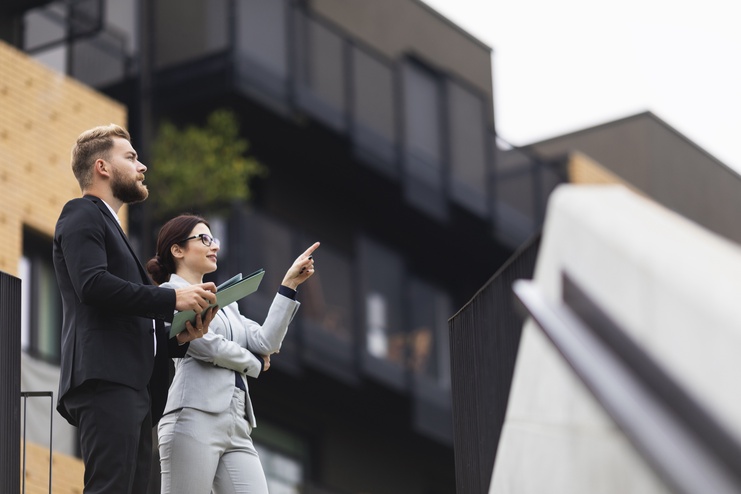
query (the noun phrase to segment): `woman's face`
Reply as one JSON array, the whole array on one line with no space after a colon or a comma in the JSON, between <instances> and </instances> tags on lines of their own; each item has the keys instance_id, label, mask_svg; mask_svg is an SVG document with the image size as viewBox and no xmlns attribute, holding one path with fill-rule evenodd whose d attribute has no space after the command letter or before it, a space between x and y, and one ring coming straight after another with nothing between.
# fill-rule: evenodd
<instances>
[{"instance_id":1,"label":"woman's face","mask_svg":"<svg viewBox=\"0 0 741 494\"><path fill-rule=\"evenodd\" d=\"M219 250L218 241L211 241L210 247L206 245L209 239L213 239L210 229L204 223L200 223L193 228L188 237L196 237L186 241L183 250L183 256L180 263L179 269L183 268L191 272L202 276L205 274L213 272L217 269L217 254ZM202 235L205 237L198 237Z\"/></svg>"}]
</instances>

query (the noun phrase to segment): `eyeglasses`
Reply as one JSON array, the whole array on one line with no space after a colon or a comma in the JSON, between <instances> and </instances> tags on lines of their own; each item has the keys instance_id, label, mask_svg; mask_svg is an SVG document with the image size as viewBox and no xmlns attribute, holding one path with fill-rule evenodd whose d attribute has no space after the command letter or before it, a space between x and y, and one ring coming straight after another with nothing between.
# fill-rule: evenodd
<instances>
[{"instance_id":1,"label":"eyeglasses","mask_svg":"<svg viewBox=\"0 0 741 494\"><path fill-rule=\"evenodd\" d=\"M210 247L213 243L216 247L220 247L220 240L211 236L207 234L200 234L193 236L189 237L176 243L182 243L194 239L200 239L205 246Z\"/></svg>"}]
</instances>

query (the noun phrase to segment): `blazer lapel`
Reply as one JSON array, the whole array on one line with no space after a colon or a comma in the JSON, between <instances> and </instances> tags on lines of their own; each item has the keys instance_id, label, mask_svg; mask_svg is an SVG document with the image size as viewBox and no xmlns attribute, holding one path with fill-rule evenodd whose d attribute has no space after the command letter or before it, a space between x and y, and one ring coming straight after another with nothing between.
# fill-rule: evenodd
<instances>
[{"instance_id":1,"label":"blazer lapel","mask_svg":"<svg viewBox=\"0 0 741 494\"><path fill-rule=\"evenodd\" d=\"M114 217L108 206L98 197L90 195L86 195L85 198L90 200L97 205L100 211L115 225L132 256L136 262L143 280L145 284L151 284L148 274L142 265L128 240L127 236L121 227L116 217Z\"/></svg>"}]
</instances>

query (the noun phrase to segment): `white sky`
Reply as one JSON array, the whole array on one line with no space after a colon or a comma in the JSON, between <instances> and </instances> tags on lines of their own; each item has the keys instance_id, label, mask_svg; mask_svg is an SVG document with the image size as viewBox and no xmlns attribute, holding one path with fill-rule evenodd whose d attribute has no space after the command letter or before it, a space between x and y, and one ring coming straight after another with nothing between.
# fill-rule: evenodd
<instances>
[{"instance_id":1,"label":"white sky","mask_svg":"<svg viewBox=\"0 0 741 494\"><path fill-rule=\"evenodd\" d=\"M741 32L736 11L741 9L735 0L623 0L619 1L579 0L422 0L493 49L494 112L498 135L513 144L523 145L649 110L731 168L741 173Z\"/></svg>"}]
</instances>

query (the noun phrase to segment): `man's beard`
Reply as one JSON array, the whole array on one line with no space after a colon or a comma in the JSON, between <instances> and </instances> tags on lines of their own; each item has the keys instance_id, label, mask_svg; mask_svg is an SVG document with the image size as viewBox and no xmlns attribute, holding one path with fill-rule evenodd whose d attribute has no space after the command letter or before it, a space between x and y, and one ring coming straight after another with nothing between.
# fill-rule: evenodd
<instances>
[{"instance_id":1,"label":"man's beard","mask_svg":"<svg viewBox=\"0 0 741 494\"><path fill-rule=\"evenodd\" d=\"M148 190L144 185L140 184L138 180L134 179L130 180L125 179L114 167L113 171L111 185L112 192L114 197L127 204L131 204L144 201L148 196Z\"/></svg>"}]
</instances>

